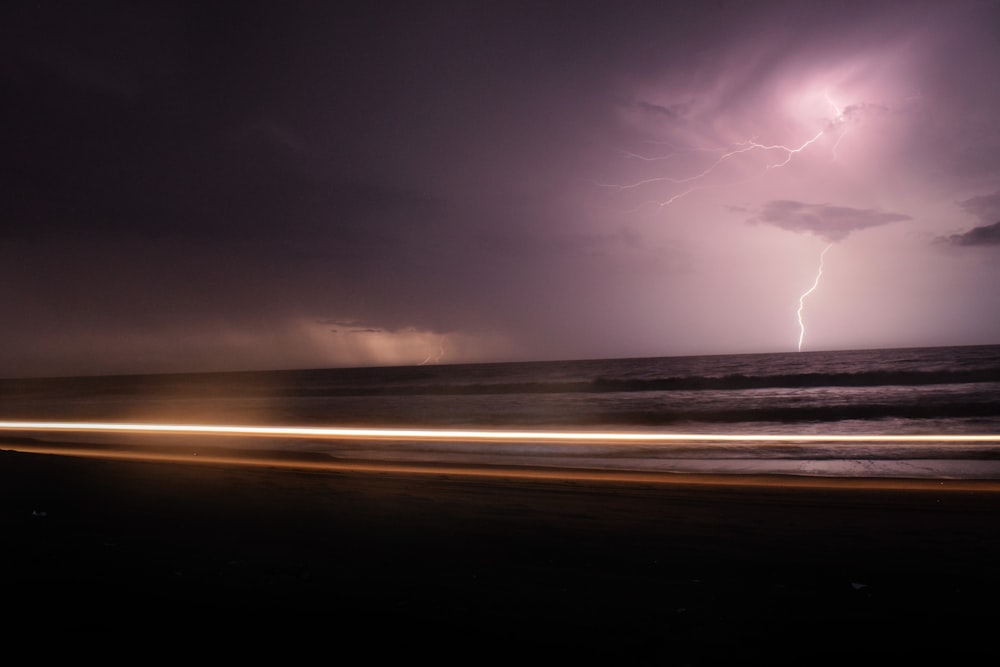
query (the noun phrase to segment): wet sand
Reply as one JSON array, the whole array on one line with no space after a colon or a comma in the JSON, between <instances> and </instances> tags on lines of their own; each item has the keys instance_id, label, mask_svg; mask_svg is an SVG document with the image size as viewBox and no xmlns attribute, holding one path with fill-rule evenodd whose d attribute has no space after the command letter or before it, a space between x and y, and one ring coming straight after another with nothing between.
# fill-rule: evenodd
<instances>
[{"instance_id":1,"label":"wet sand","mask_svg":"<svg viewBox=\"0 0 1000 667\"><path fill-rule=\"evenodd\" d=\"M231 646L259 642L365 651L365 663L401 659L465 664L501 661L592 664L819 664L938 656L953 663L997 655L994 611L1000 590L1000 495L996 483L679 475L610 478L378 469L356 470L309 466L307 461L139 460L30 453L0 451L0 519L6 636L43 627L51 637L80 632L111 637L152 633L171 642L197 638Z\"/></svg>"}]
</instances>

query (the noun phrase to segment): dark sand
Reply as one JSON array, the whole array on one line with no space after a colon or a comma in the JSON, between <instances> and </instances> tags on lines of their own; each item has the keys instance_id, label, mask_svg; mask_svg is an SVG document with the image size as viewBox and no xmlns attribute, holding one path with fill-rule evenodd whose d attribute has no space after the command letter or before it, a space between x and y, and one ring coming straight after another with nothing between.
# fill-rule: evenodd
<instances>
[{"instance_id":1,"label":"dark sand","mask_svg":"<svg viewBox=\"0 0 1000 667\"><path fill-rule=\"evenodd\" d=\"M999 655L1000 497L996 484L945 482L918 484L804 480L666 476L662 481L537 479L433 473L361 472L219 462L130 461L7 451L0 452L0 504L5 642L40 630L53 642L74 632L106 633L113 638L144 636L162 646L206 640L231 649L269 642L323 651L316 659L362 664L503 662L507 664L855 664L919 658L958 664ZM359 649L364 657L344 660Z\"/></svg>"}]
</instances>

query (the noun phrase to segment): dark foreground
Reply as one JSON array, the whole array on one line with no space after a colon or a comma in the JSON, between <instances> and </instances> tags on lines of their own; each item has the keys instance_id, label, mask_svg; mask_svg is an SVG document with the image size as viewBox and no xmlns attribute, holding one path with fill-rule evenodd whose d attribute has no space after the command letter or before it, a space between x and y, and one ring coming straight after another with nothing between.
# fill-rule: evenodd
<instances>
[{"instance_id":1,"label":"dark foreground","mask_svg":"<svg viewBox=\"0 0 1000 667\"><path fill-rule=\"evenodd\" d=\"M219 464L121 461L1 451L0 456L0 531L5 643L42 632L51 643L83 631L117 646L122 637L155 638L155 646L205 642L251 653L261 643L283 643L289 656L308 647L347 664L431 663L602 664L881 664L902 658L941 659L952 665L999 655L996 606L1000 600L1000 493L987 485L947 482L918 489L842 484L808 486L711 483L707 478L679 478L670 482L611 482L323 471Z\"/></svg>"}]
</instances>

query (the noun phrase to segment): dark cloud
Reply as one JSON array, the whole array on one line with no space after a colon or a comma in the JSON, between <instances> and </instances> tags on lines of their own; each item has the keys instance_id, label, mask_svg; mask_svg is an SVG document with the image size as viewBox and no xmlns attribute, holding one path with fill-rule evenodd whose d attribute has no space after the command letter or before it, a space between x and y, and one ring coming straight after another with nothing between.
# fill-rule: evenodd
<instances>
[{"instance_id":1,"label":"dark cloud","mask_svg":"<svg viewBox=\"0 0 1000 667\"><path fill-rule=\"evenodd\" d=\"M748 222L756 224L769 224L789 231L811 233L829 242L841 241L854 231L912 219L909 215L885 212L874 209L861 209L845 206L837 206L829 204L814 204L789 200L776 200L765 203Z\"/></svg>"},{"instance_id":2,"label":"dark cloud","mask_svg":"<svg viewBox=\"0 0 1000 667\"><path fill-rule=\"evenodd\" d=\"M974 228L964 233L952 235L947 238L948 242L954 245L963 246L991 246L1000 245L1000 221L990 225L980 226Z\"/></svg>"},{"instance_id":3,"label":"dark cloud","mask_svg":"<svg viewBox=\"0 0 1000 667\"><path fill-rule=\"evenodd\" d=\"M977 226L965 232L940 237L936 240L942 244L965 247L976 246L991 246L1000 245L1000 222L992 222L994 223ZM973 197L956 202L961 209L985 223L1000 218L1000 190L992 193Z\"/></svg>"}]
</instances>

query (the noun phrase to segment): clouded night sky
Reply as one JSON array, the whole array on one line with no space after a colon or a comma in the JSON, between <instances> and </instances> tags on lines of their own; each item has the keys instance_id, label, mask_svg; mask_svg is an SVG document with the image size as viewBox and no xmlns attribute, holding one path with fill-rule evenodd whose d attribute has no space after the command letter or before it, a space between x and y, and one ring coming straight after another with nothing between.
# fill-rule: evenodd
<instances>
[{"instance_id":1,"label":"clouded night sky","mask_svg":"<svg viewBox=\"0 0 1000 667\"><path fill-rule=\"evenodd\" d=\"M225 370L792 351L805 350L1000 343L1000 4L993 2L852 2L360 3L14 2L0 8L4 150L0 228L0 376Z\"/></svg>"}]
</instances>

